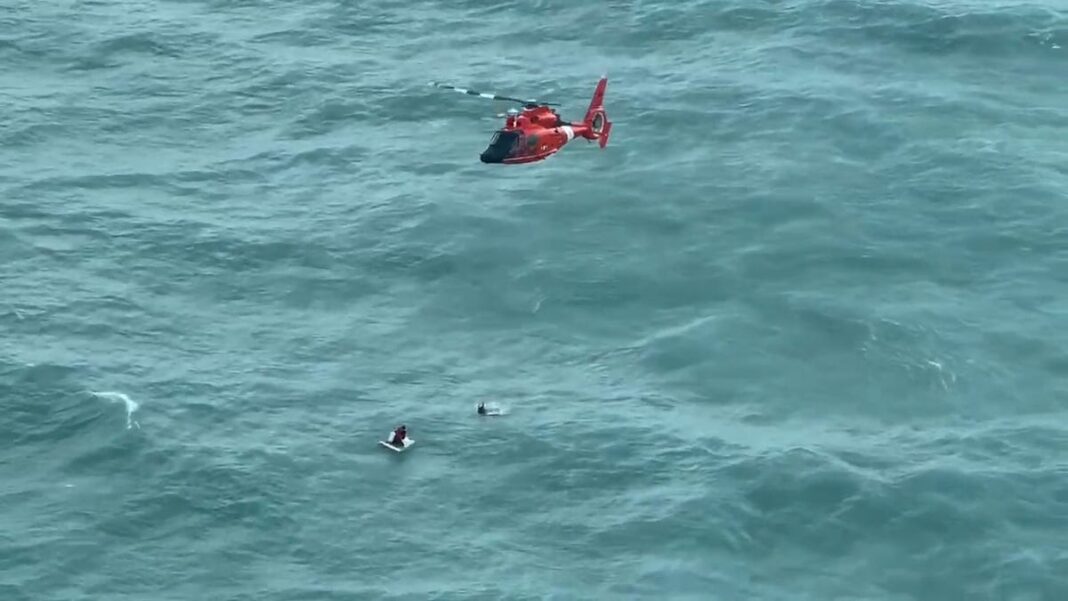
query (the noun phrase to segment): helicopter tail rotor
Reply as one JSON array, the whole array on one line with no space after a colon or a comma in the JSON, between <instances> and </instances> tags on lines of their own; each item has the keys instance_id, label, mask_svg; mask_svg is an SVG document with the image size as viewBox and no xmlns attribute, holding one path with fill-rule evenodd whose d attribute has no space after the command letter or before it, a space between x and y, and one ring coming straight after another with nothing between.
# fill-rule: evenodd
<instances>
[{"instance_id":1,"label":"helicopter tail rotor","mask_svg":"<svg viewBox=\"0 0 1068 601\"><path fill-rule=\"evenodd\" d=\"M607 84L607 74L598 81L583 121L587 128L588 133L583 136L590 140L596 140L602 149L606 147L611 131L612 123L608 118L604 105L604 100Z\"/></svg>"}]
</instances>

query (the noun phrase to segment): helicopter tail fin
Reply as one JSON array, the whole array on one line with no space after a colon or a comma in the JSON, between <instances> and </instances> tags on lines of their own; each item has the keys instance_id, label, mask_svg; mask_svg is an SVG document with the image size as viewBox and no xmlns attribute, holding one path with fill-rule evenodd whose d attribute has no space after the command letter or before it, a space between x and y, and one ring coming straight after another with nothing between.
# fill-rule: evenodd
<instances>
[{"instance_id":1,"label":"helicopter tail fin","mask_svg":"<svg viewBox=\"0 0 1068 601\"><path fill-rule=\"evenodd\" d=\"M604 97L607 85L607 75L601 77L596 87L584 119L584 123L589 129L588 139L598 141L600 148L604 148L607 144L612 125L607 116L604 106Z\"/></svg>"}]
</instances>

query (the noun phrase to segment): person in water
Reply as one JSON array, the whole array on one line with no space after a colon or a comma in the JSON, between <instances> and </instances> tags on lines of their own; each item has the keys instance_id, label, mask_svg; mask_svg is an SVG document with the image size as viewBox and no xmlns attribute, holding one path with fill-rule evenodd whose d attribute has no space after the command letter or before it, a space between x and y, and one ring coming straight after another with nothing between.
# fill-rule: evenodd
<instances>
[{"instance_id":1,"label":"person in water","mask_svg":"<svg viewBox=\"0 0 1068 601\"><path fill-rule=\"evenodd\" d=\"M480 415L484 415L486 414L486 410L484 404L484 402L480 402L477 409L477 413Z\"/></svg>"},{"instance_id":2,"label":"person in water","mask_svg":"<svg viewBox=\"0 0 1068 601\"><path fill-rule=\"evenodd\" d=\"M402 424L398 428L394 430L392 438L389 443L398 447L404 447L404 441L407 437L406 426Z\"/></svg>"}]
</instances>

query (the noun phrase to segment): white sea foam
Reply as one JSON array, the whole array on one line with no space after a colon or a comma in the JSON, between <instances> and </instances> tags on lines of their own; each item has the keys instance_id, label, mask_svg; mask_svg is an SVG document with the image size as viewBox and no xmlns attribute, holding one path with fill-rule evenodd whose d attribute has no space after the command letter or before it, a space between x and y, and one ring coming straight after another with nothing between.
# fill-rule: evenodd
<instances>
[{"instance_id":1,"label":"white sea foam","mask_svg":"<svg viewBox=\"0 0 1068 601\"><path fill-rule=\"evenodd\" d=\"M139 407L138 403L130 398L125 394L120 392L108 391L99 392L91 391L94 396L114 403L121 402L125 404L127 419L127 430L135 426L140 429L139 423L133 419L133 415Z\"/></svg>"}]
</instances>

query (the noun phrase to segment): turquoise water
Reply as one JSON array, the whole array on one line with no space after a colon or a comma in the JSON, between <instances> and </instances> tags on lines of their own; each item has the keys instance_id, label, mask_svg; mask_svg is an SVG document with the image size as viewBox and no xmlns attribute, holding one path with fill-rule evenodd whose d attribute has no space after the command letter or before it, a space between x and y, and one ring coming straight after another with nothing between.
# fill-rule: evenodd
<instances>
[{"instance_id":1,"label":"turquoise water","mask_svg":"<svg viewBox=\"0 0 1068 601\"><path fill-rule=\"evenodd\" d=\"M1068 103L1068 13L1060 2L914 0L365 2L14 2L0 11L0 409L0 599L23 600L687 599L1056 600L1068 598L1068 300ZM565 118L579 119L602 72L608 74L607 109L615 125L607 149L578 140L544 163L488 167L477 160L507 106L428 87L428 80L558 102ZM375 444L402 421L418 444L400 456ZM504 418L476 418L480 399L507 407Z\"/></svg>"}]
</instances>

